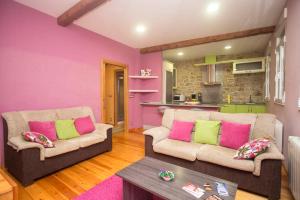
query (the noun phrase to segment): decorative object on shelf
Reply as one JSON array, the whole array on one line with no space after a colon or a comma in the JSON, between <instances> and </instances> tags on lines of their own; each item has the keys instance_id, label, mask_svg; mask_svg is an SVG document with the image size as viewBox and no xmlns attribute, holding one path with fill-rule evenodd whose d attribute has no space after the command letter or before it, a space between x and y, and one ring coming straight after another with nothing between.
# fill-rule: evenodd
<instances>
[{"instance_id":1,"label":"decorative object on shelf","mask_svg":"<svg viewBox=\"0 0 300 200\"><path fill-rule=\"evenodd\" d=\"M151 76L152 72L153 71L149 68L145 68L147 69L141 69L140 71L140 75L143 76Z\"/></svg>"},{"instance_id":2,"label":"decorative object on shelf","mask_svg":"<svg viewBox=\"0 0 300 200\"><path fill-rule=\"evenodd\" d=\"M146 76L151 76L152 70L148 68L144 71L146 71L146 75L145 73Z\"/></svg>"},{"instance_id":3,"label":"decorative object on shelf","mask_svg":"<svg viewBox=\"0 0 300 200\"><path fill-rule=\"evenodd\" d=\"M140 71L140 75L143 76L147 75L146 74L146 73L145 69L141 69Z\"/></svg>"},{"instance_id":4,"label":"decorative object on shelf","mask_svg":"<svg viewBox=\"0 0 300 200\"><path fill-rule=\"evenodd\" d=\"M175 174L171 171L165 170L161 170L159 174L159 177L163 179L165 181L171 181L175 178Z\"/></svg>"}]
</instances>

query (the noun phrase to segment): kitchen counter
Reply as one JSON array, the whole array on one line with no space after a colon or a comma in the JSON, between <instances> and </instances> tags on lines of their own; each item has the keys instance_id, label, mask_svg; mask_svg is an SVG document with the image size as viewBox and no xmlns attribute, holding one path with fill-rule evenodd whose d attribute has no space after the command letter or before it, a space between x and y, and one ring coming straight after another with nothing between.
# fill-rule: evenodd
<instances>
[{"instance_id":1,"label":"kitchen counter","mask_svg":"<svg viewBox=\"0 0 300 200\"><path fill-rule=\"evenodd\" d=\"M211 108L218 109L221 107L217 104L193 104L177 103L169 103L153 102L143 102L145 103L141 103L140 105L145 106L164 106L175 107L179 107L196 108Z\"/></svg>"},{"instance_id":2,"label":"kitchen counter","mask_svg":"<svg viewBox=\"0 0 300 200\"><path fill-rule=\"evenodd\" d=\"M244 102L246 103L238 102L239 103L232 102L229 104L226 102L222 102L224 103L217 104L221 106L224 105L264 105L267 103L261 102L250 103Z\"/></svg>"}]
</instances>

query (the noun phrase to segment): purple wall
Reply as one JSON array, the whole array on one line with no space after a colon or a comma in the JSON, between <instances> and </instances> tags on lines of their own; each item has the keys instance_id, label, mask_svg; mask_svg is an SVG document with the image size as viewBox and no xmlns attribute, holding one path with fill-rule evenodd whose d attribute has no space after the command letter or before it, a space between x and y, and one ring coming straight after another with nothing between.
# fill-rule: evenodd
<instances>
[{"instance_id":1,"label":"purple wall","mask_svg":"<svg viewBox=\"0 0 300 200\"><path fill-rule=\"evenodd\" d=\"M295 135L300 136L300 112L297 107L297 100L300 96L300 63L299 61L300 51L300 0L288 0L287 9L288 7L288 13L286 33L287 42L286 43L285 78L285 83L286 101L284 106L276 104L273 102L275 90L274 80L275 74L275 56L274 52L275 40L272 42L273 46L272 55L271 71L270 76L271 77L270 84L271 100L268 104L268 111L275 114L284 124L284 153L286 157L285 161L287 164L287 146L288 136Z\"/></svg>"},{"instance_id":2,"label":"purple wall","mask_svg":"<svg viewBox=\"0 0 300 200\"><path fill-rule=\"evenodd\" d=\"M0 37L0 113L8 111L34 109L45 109L85 105L92 107L98 122L100 119L100 61L104 58L120 62L129 65L129 74L138 74L141 58L138 50L127 46L102 36L83 29L75 25L65 28L57 25L56 19L10 0L1 0L0 5ZM129 99L129 126L132 128L142 126L142 122L141 109L139 105L141 96L137 95ZM3 149L2 132L2 123L0 123L0 153ZM133 81L129 79L129 87L133 86Z\"/></svg>"}]
</instances>

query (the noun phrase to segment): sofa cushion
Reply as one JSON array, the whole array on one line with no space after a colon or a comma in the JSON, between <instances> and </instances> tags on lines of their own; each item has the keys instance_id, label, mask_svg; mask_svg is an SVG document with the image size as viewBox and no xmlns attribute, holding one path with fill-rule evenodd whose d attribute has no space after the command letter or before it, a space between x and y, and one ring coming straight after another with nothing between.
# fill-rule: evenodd
<instances>
[{"instance_id":1,"label":"sofa cushion","mask_svg":"<svg viewBox=\"0 0 300 200\"><path fill-rule=\"evenodd\" d=\"M95 125L95 130L92 132L95 133L100 134L105 140L107 137L107 133L108 129L112 128L113 126L109 124L97 123L93 124Z\"/></svg>"},{"instance_id":2,"label":"sofa cushion","mask_svg":"<svg viewBox=\"0 0 300 200\"><path fill-rule=\"evenodd\" d=\"M162 120L162 126L167 127L165 128L171 129L173 124L175 110L173 109L166 109L164 112Z\"/></svg>"},{"instance_id":3,"label":"sofa cushion","mask_svg":"<svg viewBox=\"0 0 300 200\"><path fill-rule=\"evenodd\" d=\"M159 142L154 144L153 147L154 152L161 153L167 155L172 156L183 159L191 161L195 161L197 153L204 145L202 144L187 142L180 141L176 140L168 139L164 139Z\"/></svg>"},{"instance_id":4,"label":"sofa cushion","mask_svg":"<svg viewBox=\"0 0 300 200\"><path fill-rule=\"evenodd\" d=\"M8 139L15 136L21 136L22 133L26 131L29 131L28 123L26 122L20 112L5 112L7 113L2 113L2 116L5 120L7 124L8 130Z\"/></svg>"},{"instance_id":5,"label":"sofa cushion","mask_svg":"<svg viewBox=\"0 0 300 200\"><path fill-rule=\"evenodd\" d=\"M218 142L218 137L220 125L220 121L199 120L196 120L195 130L194 141L200 143L208 144L212 144L216 145Z\"/></svg>"},{"instance_id":6,"label":"sofa cushion","mask_svg":"<svg viewBox=\"0 0 300 200\"><path fill-rule=\"evenodd\" d=\"M22 111L20 112L26 122L33 121L54 121L58 119L56 114L55 110L38 110L36 111Z\"/></svg>"},{"instance_id":7,"label":"sofa cushion","mask_svg":"<svg viewBox=\"0 0 300 200\"><path fill-rule=\"evenodd\" d=\"M93 122L95 123L95 118L92 111L90 107L74 107L70 108L56 109L56 114L57 112L58 119L73 119L86 116L90 116Z\"/></svg>"},{"instance_id":8,"label":"sofa cushion","mask_svg":"<svg viewBox=\"0 0 300 200\"><path fill-rule=\"evenodd\" d=\"M276 116L272 114L258 114L257 117L257 119L253 130L252 139L263 138L269 139L273 141L275 141L275 132Z\"/></svg>"},{"instance_id":9,"label":"sofa cushion","mask_svg":"<svg viewBox=\"0 0 300 200\"><path fill-rule=\"evenodd\" d=\"M149 129L143 132L144 135L149 135L153 137L152 145L153 143L153 145L162 140L167 138L170 132L170 129L167 128L163 126L159 126L161 127L157 127Z\"/></svg>"},{"instance_id":10,"label":"sofa cushion","mask_svg":"<svg viewBox=\"0 0 300 200\"><path fill-rule=\"evenodd\" d=\"M189 122L183 121L174 120L172 128L168 137L170 139L179 140L189 142L191 141L191 136L192 130L194 126L194 124L193 122Z\"/></svg>"},{"instance_id":11,"label":"sofa cushion","mask_svg":"<svg viewBox=\"0 0 300 200\"><path fill-rule=\"evenodd\" d=\"M186 110L178 109L180 110L176 110L174 114L174 119L177 120L182 121L195 122L197 120L209 120L210 114L210 112L208 111L200 111L190 110Z\"/></svg>"},{"instance_id":12,"label":"sofa cushion","mask_svg":"<svg viewBox=\"0 0 300 200\"><path fill-rule=\"evenodd\" d=\"M55 146L54 148L45 148L45 158L56 156L61 154L73 151L79 149L80 145L79 143L74 142L70 142L66 140L58 140L54 142Z\"/></svg>"},{"instance_id":13,"label":"sofa cushion","mask_svg":"<svg viewBox=\"0 0 300 200\"><path fill-rule=\"evenodd\" d=\"M212 145L207 144L200 148L197 154L197 159L203 161L220 165L227 167L245 171L253 172L254 170L254 162L251 160L237 160L233 158L236 152L236 150L231 149L224 147Z\"/></svg>"},{"instance_id":14,"label":"sofa cushion","mask_svg":"<svg viewBox=\"0 0 300 200\"><path fill-rule=\"evenodd\" d=\"M69 139L68 142L73 142L71 143L79 144L79 147L84 148L82 147L87 147L94 144L104 141L106 138L100 134L96 133L98 132L94 132L89 134L83 135L80 136L80 137Z\"/></svg>"},{"instance_id":15,"label":"sofa cushion","mask_svg":"<svg viewBox=\"0 0 300 200\"><path fill-rule=\"evenodd\" d=\"M240 114L229 113L211 112L210 119L211 120L222 121L222 120L230 122L238 123L243 124L251 124L251 128L250 137L251 138L254 128L256 122L257 116L256 114L250 114L246 113ZM222 134L221 132L220 134Z\"/></svg>"}]
</instances>

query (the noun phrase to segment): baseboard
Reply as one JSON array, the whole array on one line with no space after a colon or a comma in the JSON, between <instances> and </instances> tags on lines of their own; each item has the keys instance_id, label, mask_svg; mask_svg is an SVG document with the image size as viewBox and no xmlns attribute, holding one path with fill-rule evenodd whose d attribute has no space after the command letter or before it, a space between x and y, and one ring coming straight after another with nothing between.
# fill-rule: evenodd
<instances>
[{"instance_id":1,"label":"baseboard","mask_svg":"<svg viewBox=\"0 0 300 200\"><path fill-rule=\"evenodd\" d=\"M153 128L158 126L148 125L144 124L143 127L144 130L147 130Z\"/></svg>"},{"instance_id":2,"label":"baseboard","mask_svg":"<svg viewBox=\"0 0 300 200\"><path fill-rule=\"evenodd\" d=\"M144 130L145 129L141 127L139 128L132 128L128 130L129 132L134 133L142 133Z\"/></svg>"}]
</instances>

